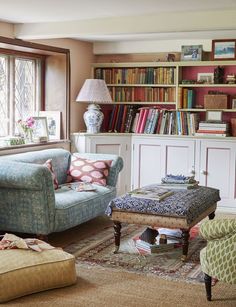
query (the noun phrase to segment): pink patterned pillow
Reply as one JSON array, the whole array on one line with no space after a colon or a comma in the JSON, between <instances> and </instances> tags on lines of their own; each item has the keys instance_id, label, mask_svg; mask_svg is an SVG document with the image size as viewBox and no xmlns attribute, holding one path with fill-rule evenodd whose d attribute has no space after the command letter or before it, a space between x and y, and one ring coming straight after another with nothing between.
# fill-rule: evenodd
<instances>
[{"instance_id":1,"label":"pink patterned pillow","mask_svg":"<svg viewBox=\"0 0 236 307\"><path fill-rule=\"evenodd\" d=\"M67 178L67 182L76 181L80 181L92 183L105 186L107 182L107 178L109 173L109 169L112 163L112 160L87 160L89 159L79 157L75 155L72 155L71 164L69 169Z\"/></svg>"},{"instance_id":2,"label":"pink patterned pillow","mask_svg":"<svg viewBox=\"0 0 236 307\"><path fill-rule=\"evenodd\" d=\"M57 190L59 187L58 181L52 165L52 159L48 159L43 165L47 167L51 173L54 187L54 190Z\"/></svg>"}]
</instances>

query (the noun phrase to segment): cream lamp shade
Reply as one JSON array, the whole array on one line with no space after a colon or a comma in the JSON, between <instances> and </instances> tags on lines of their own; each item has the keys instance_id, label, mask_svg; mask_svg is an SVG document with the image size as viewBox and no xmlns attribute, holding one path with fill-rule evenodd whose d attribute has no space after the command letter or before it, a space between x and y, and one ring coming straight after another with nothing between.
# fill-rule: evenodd
<instances>
[{"instance_id":1,"label":"cream lamp shade","mask_svg":"<svg viewBox=\"0 0 236 307\"><path fill-rule=\"evenodd\" d=\"M76 99L77 102L89 102L88 111L85 112L83 117L87 128L87 133L96 133L100 132L100 128L104 117L103 113L100 110L100 106L95 103L111 103L112 101L109 91L106 84L104 80L100 79L86 79Z\"/></svg>"}]
</instances>

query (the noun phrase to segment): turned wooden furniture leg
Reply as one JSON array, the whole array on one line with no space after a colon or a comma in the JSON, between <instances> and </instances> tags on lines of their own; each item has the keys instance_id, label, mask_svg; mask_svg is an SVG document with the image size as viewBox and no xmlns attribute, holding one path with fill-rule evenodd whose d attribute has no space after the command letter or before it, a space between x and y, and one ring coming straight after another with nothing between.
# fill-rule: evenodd
<instances>
[{"instance_id":1,"label":"turned wooden furniture leg","mask_svg":"<svg viewBox=\"0 0 236 307\"><path fill-rule=\"evenodd\" d=\"M119 248L120 244L121 228L121 223L118 221L114 221L114 226L113 224L114 229L115 245L115 249L114 253L118 253Z\"/></svg>"},{"instance_id":2,"label":"turned wooden furniture leg","mask_svg":"<svg viewBox=\"0 0 236 307\"><path fill-rule=\"evenodd\" d=\"M211 284L212 280L211 276L210 276L205 273L204 275L204 279L206 292L207 300L210 301L211 301Z\"/></svg>"},{"instance_id":3,"label":"turned wooden furniture leg","mask_svg":"<svg viewBox=\"0 0 236 307\"><path fill-rule=\"evenodd\" d=\"M214 219L215 215L215 211L213 212L208 215L209 219L210 220Z\"/></svg>"},{"instance_id":4,"label":"turned wooden furniture leg","mask_svg":"<svg viewBox=\"0 0 236 307\"><path fill-rule=\"evenodd\" d=\"M182 261L186 261L188 252L189 240L189 230L183 229L182 230L183 246L183 253L181 259Z\"/></svg>"}]
</instances>

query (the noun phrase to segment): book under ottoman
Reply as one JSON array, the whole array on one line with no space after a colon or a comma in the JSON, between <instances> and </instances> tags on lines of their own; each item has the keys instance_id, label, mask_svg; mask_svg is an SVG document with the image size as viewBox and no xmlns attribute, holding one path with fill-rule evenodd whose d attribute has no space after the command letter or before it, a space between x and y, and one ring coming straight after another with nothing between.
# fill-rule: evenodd
<instances>
[{"instance_id":1,"label":"book under ottoman","mask_svg":"<svg viewBox=\"0 0 236 307\"><path fill-rule=\"evenodd\" d=\"M75 260L74 256L59 249L45 250L41 252L37 252L29 250L15 249L0 250L0 303L6 302L15 298L49 289L58 288L71 285L76 283L76 279Z\"/></svg>"}]
</instances>

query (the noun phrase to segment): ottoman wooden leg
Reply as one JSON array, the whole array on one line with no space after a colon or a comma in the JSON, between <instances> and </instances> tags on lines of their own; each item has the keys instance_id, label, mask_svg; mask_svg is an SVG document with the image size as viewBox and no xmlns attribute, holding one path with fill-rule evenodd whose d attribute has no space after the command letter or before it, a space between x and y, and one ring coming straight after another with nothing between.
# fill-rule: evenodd
<instances>
[{"instance_id":1,"label":"ottoman wooden leg","mask_svg":"<svg viewBox=\"0 0 236 307\"><path fill-rule=\"evenodd\" d=\"M189 242L189 230L183 229L182 230L183 246L183 253L181 259L182 261L186 261L187 259L188 250Z\"/></svg>"},{"instance_id":2,"label":"ottoman wooden leg","mask_svg":"<svg viewBox=\"0 0 236 307\"><path fill-rule=\"evenodd\" d=\"M210 301L211 301L211 283L212 279L211 276L210 276L206 274L204 274L204 279L206 292L207 300Z\"/></svg>"},{"instance_id":3,"label":"ottoman wooden leg","mask_svg":"<svg viewBox=\"0 0 236 307\"><path fill-rule=\"evenodd\" d=\"M215 211L214 211L208 215L209 219L210 220L214 219L215 215Z\"/></svg>"},{"instance_id":4,"label":"ottoman wooden leg","mask_svg":"<svg viewBox=\"0 0 236 307\"><path fill-rule=\"evenodd\" d=\"M114 226L113 224L114 229L115 245L115 249L114 253L118 253L119 248L120 244L121 228L121 223L118 221L114 221Z\"/></svg>"}]
</instances>

